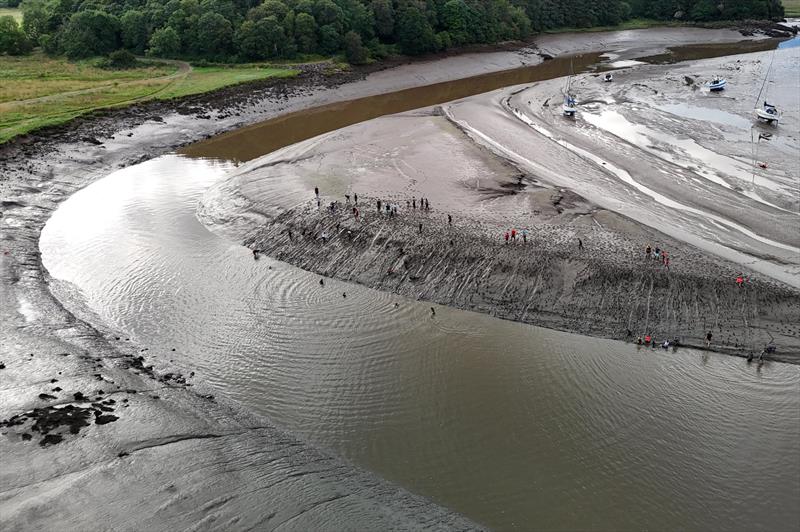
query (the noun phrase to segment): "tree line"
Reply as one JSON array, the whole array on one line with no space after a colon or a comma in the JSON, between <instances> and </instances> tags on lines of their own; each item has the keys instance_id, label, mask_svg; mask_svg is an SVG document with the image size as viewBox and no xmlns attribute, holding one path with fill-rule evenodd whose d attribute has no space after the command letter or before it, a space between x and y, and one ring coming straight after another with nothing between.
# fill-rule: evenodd
<instances>
[{"instance_id":1,"label":"tree line","mask_svg":"<svg viewBox=\"0 0 800 532\"><path fill-rule=\"evenodd\" d=\"M466 45L525 39L534 33L561 27L585 27L615 25L632 17L671 20L700 21L779 18L784 12L779 0L341 0L23 0L20 6L24 15L21 27L12 17L0 17L0 53L23 54L40 45L46 53L76 58L103 55L121 49L157 57L199 59L223 62L292 58L302 55L331 55L343 52L349 62L358 64L399 52L414 56ZM19 0L8 0L12 6Z\"/></svg>"}]
</instances>

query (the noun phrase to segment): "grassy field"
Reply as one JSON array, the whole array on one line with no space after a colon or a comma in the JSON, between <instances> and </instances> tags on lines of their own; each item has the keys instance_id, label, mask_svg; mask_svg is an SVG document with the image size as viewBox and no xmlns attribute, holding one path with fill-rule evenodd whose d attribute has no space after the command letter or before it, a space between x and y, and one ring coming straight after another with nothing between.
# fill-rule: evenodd
<instances>
[{"instance_id":1,"label":"grassy field","mask_svg":"<svg viewBox=\"0 0 800 532\"><path fill-rule=\"evenodd\" d=\"M15 8L10 8L0 7L0 17L5 16L10 16L14 17L21 25L22 19L22 10Z\"/></svg>"},{"instance_id":2,"label":"grassy field","mask_svg":"<svg viewBox=\"0 0 800 532\"><path fill-rule=\"evenodd\" d=\"M786 17L800 17L800 0L783 0L782 3L784 7Z\"/></svg>"},{"instance_id":3,"label":"grassy field","mask_svg":"<svg viewBox=\"0 0 800 532\"><path fill-rule=\"evenodd\" d=\"M0 143L22 134L44 127L64 123L76 117L99 109L122 106L153 99L167 99L202 93L240 83L274 77L290 77L297 74L296 70L285 68L273 68L262 65L241 65L233 67L193 67L181 62L147 62L136 68L124 70L110 70L97 67L95 61L70 62L64 59L50 58L38 53L29 56L19 57L0 56Z\"/></svg>"}]
</instances>

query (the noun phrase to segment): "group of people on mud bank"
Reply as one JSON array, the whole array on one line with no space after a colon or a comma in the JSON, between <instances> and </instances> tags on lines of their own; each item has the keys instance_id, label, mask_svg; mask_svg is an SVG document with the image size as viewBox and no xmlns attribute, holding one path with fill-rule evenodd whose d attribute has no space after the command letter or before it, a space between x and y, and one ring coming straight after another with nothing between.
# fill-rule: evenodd
<instances>
[{"instance_id":1,"label":"group of people on mud bank","mask_svg":"<svg viewBox=\"0 0 800 532\"><path fill-rule=\"evenodd\" d=\"M658 263L660 263L666 271L669 271L670 265L670 257L668 252L664 250L657 246L653 248L650 244L646 244L645 253L646 259L650 260L654 260Z\"/></svg>"},{"instance_id":2,"label":"group of people on mud bank","mask_svg":"<svg viewBox=\"0 0 800 532\"><path fill-rule=\"evenodd\" d=\"M400 203L380 199L376 199L376 204L377 214L392 217L397 216L400 212L401 207ZM415 196L410 199L405 200L407 212L429 212L431 209L429 198L419 198L419 201ZM350 207L352 215L355 220L364 222L366 221L359 206L358 199L358 194L354 192L353 194L344 194L345 205ZM327 208L331 214L335 214L340 204L336 201L331 201ZM321 200L319 188L315 187L315 196L318 208L321 209ZM452 226L453 222L452 215L447 214L448 225ZM419 223L419 232L423 233L423 224Z\"/></svg>"}]
</instances>

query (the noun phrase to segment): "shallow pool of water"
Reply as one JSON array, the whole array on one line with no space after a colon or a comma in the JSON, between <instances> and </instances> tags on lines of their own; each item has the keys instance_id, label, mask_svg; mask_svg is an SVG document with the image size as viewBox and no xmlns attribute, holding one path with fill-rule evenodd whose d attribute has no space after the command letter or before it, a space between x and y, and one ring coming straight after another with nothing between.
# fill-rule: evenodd
<instances>
[{"instance_id":1,"label":"shallow pool of water","mask_svg":"<svg viewBox=\"0 0 800 532\"><path fill-rule=\"evenodd\" d=\"M195 218L199 195L232 168L231 164L169 155L118 172L75 194L58 209L41 234L41 251L57 294L69 308L130 334L158 363L172 359L247 408L267 415L281 426L487 525L501 530L558 529L697 529L784 530L796 527L800 514L800 366L773 363L749 365L742 359L687 350L670 351L639 349L632 345L556 332L441 307L432 319L428 305L329 279L321 287L319 277L267 258L255 261L249 251L212 233Z\"/></svg>"}]
</instances>

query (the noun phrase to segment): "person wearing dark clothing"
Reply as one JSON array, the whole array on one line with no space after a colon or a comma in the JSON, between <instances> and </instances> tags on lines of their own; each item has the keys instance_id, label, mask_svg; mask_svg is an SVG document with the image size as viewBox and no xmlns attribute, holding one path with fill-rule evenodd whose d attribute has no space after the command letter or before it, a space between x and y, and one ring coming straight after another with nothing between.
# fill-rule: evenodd
<instances>
[{"instance_id":1,"label":"person wearing dark clothing","mask_svg":"<svg viewBox=\"0 0 800 532\"><path fill-rule=\"evenodd\" d=\"M707 335L706 336L706 346L707 348L710 347L711 341L713 336L711 331L708 331Z\"/></svg>"},{"instance_id":2,"label":"person wearing dark clothing","mask_svg":"<svg viewBox=\"0 0 800 532\"><path fill-rule=\"evenodd\" d=\"M358 197L357 193L354 193L354 204L356 204L357 206L358 201Z\"/></svg>"},{"instance_id":3,"label":"person wearing dark clothing","mask_svg":"<svg viewBox=\"0 0 800 532\"><path fill-rule=\"evenodd\" d=\"M379 214L381 213L382 205L382 204L381 200L377 200L377 210Z\"/></svg>"},{"instance_id":4,"label":"person wearing dark clothing","mask_svg":"<svg viewBox=\"0 0 800 532\"><path fill-rule=\"evenodd\" d=\"M318 187L315 187L315 195L318 199L319 197L319 191Z\"/></svg>"},{"instance_id":5,"label":"person wearing dark clothing","mask_svg":"<svg viewBox=\"0 0 800 532\"><path fill-rule=\"evenodd\" d=\"M581 239L579 237L578 240L578 246L581 251L583 248L583 244Z\"/></svg>"},{"instance_id":6,"label":"person wearing dark clothing","mask_svg":"<svg viewBox=\"0 0 800 532\"><path fill-rule=\"evenodd\" d=\"M448 224L452 226L452 217L449 213L448 216Z\"/></svg>"},{"instance_id":7,"label":"person wearing dark clothing","mask_svg":"<svg viewBox=\"0 0 800 532\"><path fill-rule=\"evenodd\" d=\"M419 223L419 233L422 234L423 230L423 224L421 223Z\"/></svg>"}]
</instances>

